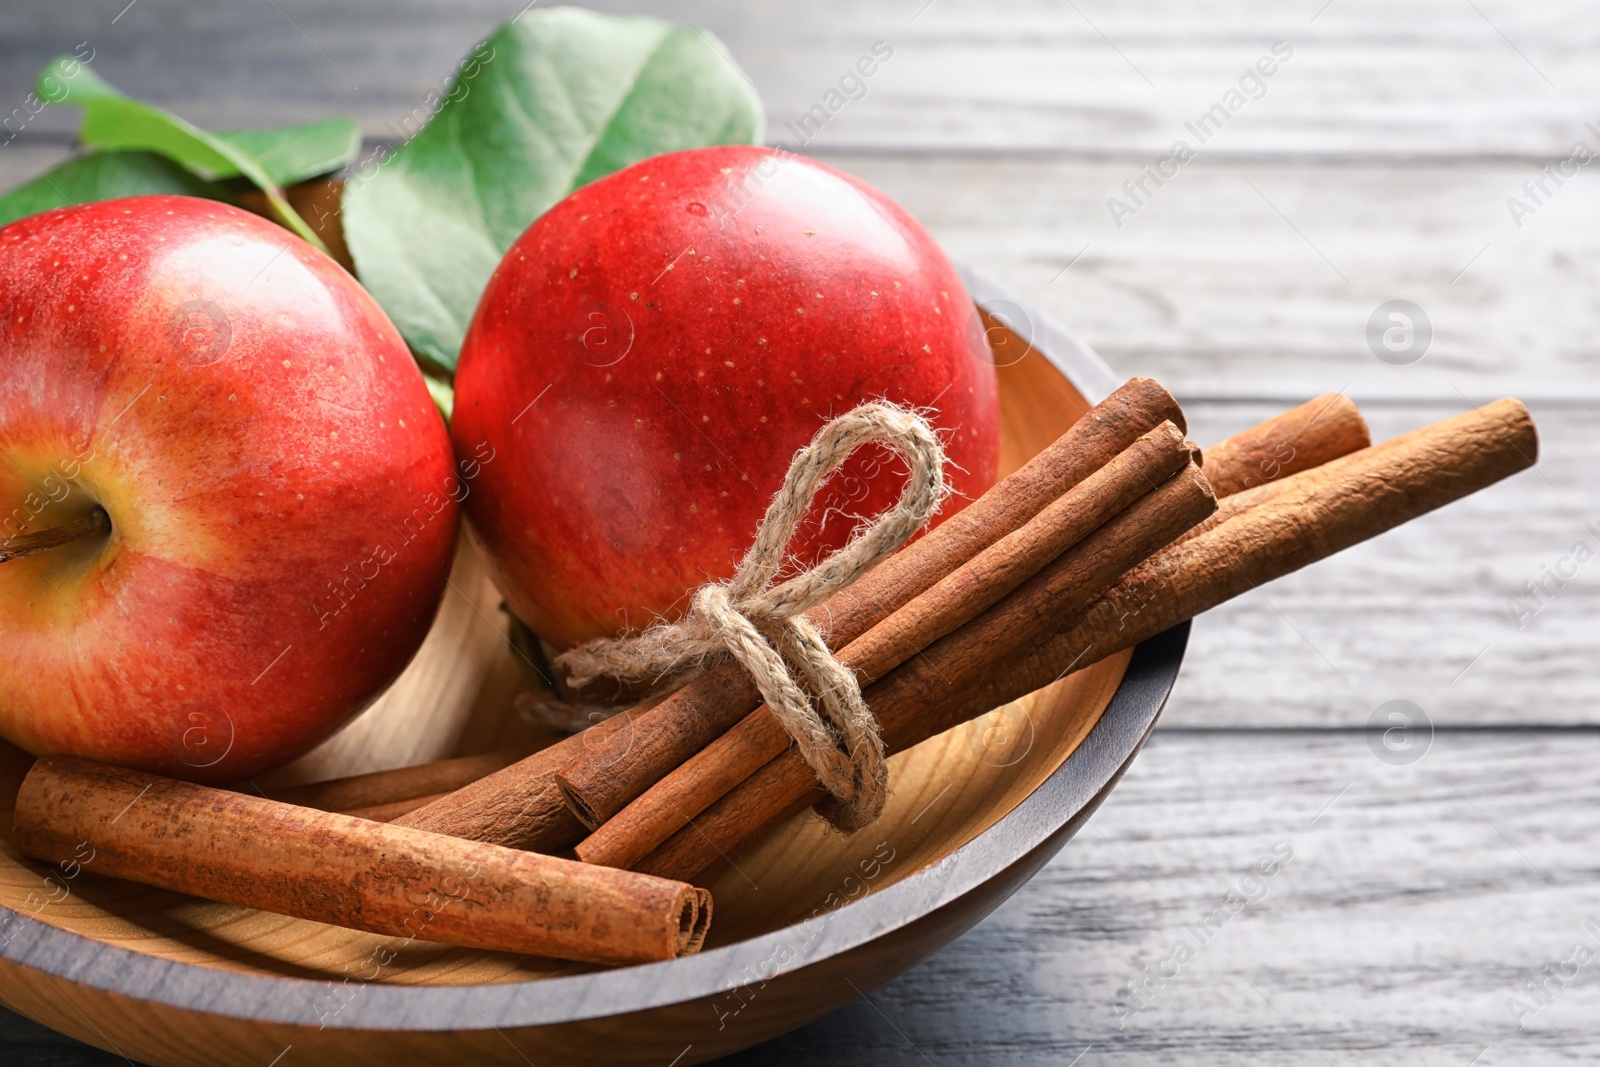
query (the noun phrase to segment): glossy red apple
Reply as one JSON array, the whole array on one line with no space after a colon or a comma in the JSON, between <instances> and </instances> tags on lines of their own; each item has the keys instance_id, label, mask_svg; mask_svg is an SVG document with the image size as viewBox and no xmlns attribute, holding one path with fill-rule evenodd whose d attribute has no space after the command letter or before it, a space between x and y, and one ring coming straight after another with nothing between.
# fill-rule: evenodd
<instances>
[{"instance_id":1,"label":"glossy red apple","mask_svg":"<svg viewBox=\"0 0 1600 1067\"><path fill-rule=\"evenodd\" d=\"M399 334L367 293L331 259L259 217L213 202L179 197L140 197L51 211L0 228L0 536L14 547L62 530L76 538L0 562L0 735L35 753L70 753L207 781L243 778L302 753L363 708L402 670L430 626L448 573L465 483L456 473L445 429Z\"/></svg>"},{"instance_id":2,"label":"glossy red apple","mask_svg":"<svg viewBox=\"0 0 1600 1067\"><path fill-rule=\"evenodd\" d=\"M513 610L545 638L561 648L681 611L692 587L732 574L794 455L831 416L880 396L926 410L946 440L957 495L947 514L994 482L1000 426L993 361L957 273L924 229L886 196L846 174L804 158L751 147L718 147L654 157L581 188L533 223L494 273L468 332L458 372L452 434L459 455L486 446L500 456L467 504ZM904 466L880 449L862 450L825 488L794 551L801 565L844 543L860 521L893 504L903 484Z\"/></svg>"}]
</instances>

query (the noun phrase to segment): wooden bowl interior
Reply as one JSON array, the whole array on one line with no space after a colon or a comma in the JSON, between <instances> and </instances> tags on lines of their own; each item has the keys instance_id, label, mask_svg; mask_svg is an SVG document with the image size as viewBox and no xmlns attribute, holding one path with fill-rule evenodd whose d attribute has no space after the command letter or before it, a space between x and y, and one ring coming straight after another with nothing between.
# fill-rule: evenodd
<instances>
[{"instance_id":1,"label":"wooden bowl interior","mask_svg":"<svg viewBox=\"0 0 1600 1067\"><path fill-rule=\"evenodd\" d=\"M848 839L831 831L807 811L707 875L716 900L710 945L724 945L776 929L901 879L961 846L1002 817L1059 767L1101 715L1122 677L1128 657L1122 654L895 757L891 762L892 797L880 822ZM68 872L21 858L10 837L11 811L29 756L0 743L0 906L87 939L176 962L223 970L327 980L329 990L349 981L442 984L519 981L583 970L579 965L404 941L189 898L79 871ZM477 752L513 741L538 742L539 732L510 713L511 695L526 685L516 655L505 640L506 617L475 553L463 539L450 594L421 653L387 694L341 733L300 761L258 784L278 785ZM1002 472L1013 470L1059 434L1089 406L1060 372L997 321L987 321L997 354L1003 415Z\"/></svg>"}]
</instances>

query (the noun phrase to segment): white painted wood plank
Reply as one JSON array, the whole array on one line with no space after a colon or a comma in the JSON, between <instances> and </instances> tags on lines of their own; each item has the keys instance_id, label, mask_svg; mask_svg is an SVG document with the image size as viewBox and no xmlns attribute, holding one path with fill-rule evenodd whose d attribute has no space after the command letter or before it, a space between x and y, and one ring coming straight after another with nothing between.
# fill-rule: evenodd
<instances>
[{"instance_id":1,"label":"white painted wood plank","mask_svg":"<svg viewBox=\"0 0 1600 1067\"><path fill-rule=\"evenodd\" d=\"M1360 732L1325 734L1158 733L1090 825L1040 874L969 935L864 1001L800 1032L724 1062L733 1065L853 1062L898 1065L1067 1065L1199 1064L1420 1064L1456 1067L1592 1062L1599 1054L1600 896L1593 857L1600 842L1600 734L1538 732L1440 733L1422 760L1405 767L1378 761ZM1522 987L1548 964L1560 964L1581 939L1597 956L1540 1006ZM1247 870L1282 842L1294 856L1271 877L1245 881ZM1170 960L1162 985L1151 984L1144 1009L1119 990ZM1204 944L1192 930L1220 907L1226 916ZM1540 1009L1521 1028L1508 1003L1514 997ZM1253 901L1232 913L1225 902L1242 884ZM1187 964L1173 957L1180 940L1195 953Z\"/></svg>"},{"instance_id":2,"label":"white painted wood plank","mask_svg":"<svg viewBox=\"0 0 1600 1067\"><path fill-rule=\"evenodd\" d=\"M1194 163L1118 230L1108 219L1103 202L1136 172L1125 162L829 154L823 158L886 190L926 224L951 255L1000 279L1029 304L1077 332L1121 372L1150 374L1188 397L1302 397L1340 388L1359 398L1426 397L1454 402L1500 396L1600 400L1600 182L1581 175L1519 229L1512 225L1503 203L1530 170L1526 165L1427 166ZM1379 360L1367 342L1367 322L1379 305L1397 298L1415 302L1431 322L1432 340L1419 362L1399 367ZM0 153L0 185L8 186L44 169L65 152L62 146L19 143Z\"/></svg>"},{"instance_id":3,"label":"white painted wood plank","mask_svg":"<svg viewBox=\"0 0 1600 1067\"><path fill-rule=\"evenodd\" d=\"M1342 389L1363 397L1600 397L1600 183L1581 173L1516 228L1504 203L1538 169L1525 164L1333 166L1196 160L1117 227L1104 206L1139 169L1122 160L903 158L839 152L823 158L885 190L925 224L951 255L994 276L1036 308L1078 333L1121 372L1151 374L1186 396L1301 396ZM1367 341L1367 322L1380 305L1398 298L1417 303L1431 322L1432 340L1418 362L1400 367L1379 360Z\"/></svg>"},{"instance_id":4,"label":"white painted wood plank","mask_svg":"<svg viewBox=\"0 0 1600 1067\"><path fill-rule=\"evenodd\" d=\"M1246 69L1281 39L1293 53L1253 99L1241 102L1204 149L1211 154L1382 156L1549 155L1566 150L1588 120L1600 119L1600 72L1591 59L1600 28L1592 6L1568 2L1534 6L1507 0L1420 0L1400 6L1375 0L1233 0L1198 7L1175 0L990 3L970 0L821 0L801 5L750 5L734 0L604 0L591 6L687 21L722 37L758 87L772 115L773 137L819 102L853 63L880 39L895 51L860 98L838 107L815 142L824 147L1064 150L1079 153L1165 154L1178 137L1200 145L1184 126L1224 99ZM310 0L205 8L170 0L141 0L111 23L123 5L80 0L24 0L0 11L0 100L20 100L43 61L85 39L95 47L97 70L124 88L171 106L204 125L305 120L340 110L356 115L370 135L389 137L474 43L521 4L489 0L323 4Z\"/></svg>"},{"instance_id":5,"label":"white painted wood plank","mask_svg":"<svg viewBox=\"0 0 1600 1067\"><path fill-rule=\"evenodd\" d=\"M1600 635L1600 475L1592 459L1600 409L1534 405L1543 445L1540 466L1207 613L1197 623L1165 723L1187 725L1362 726L1386 700L1405 699L1418 703L1436 724L1600 724L1600 675L1594 667ZM1207 443L1264 418L1276 404L1186 404L1193 437ZM1383 439L1463 410L1459 403L1367 406L1375 439ZM1581 540L1597 558L1581 564L1573 546ZM1545 583L1546 592L1530 598L1527 582ZM1573 572L1569 579L1547 580L1558 571Z\"/></svg>"}]
</instances>

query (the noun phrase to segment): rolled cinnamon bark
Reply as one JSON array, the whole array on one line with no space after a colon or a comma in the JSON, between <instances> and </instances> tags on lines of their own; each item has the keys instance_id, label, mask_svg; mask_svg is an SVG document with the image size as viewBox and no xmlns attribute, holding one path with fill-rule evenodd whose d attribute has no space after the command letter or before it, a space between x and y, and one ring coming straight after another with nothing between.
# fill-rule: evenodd
<instances>
[{"instance_id":1,"label":"rolled cinnamon bark","mask_svg":"<svg viewBox=\"0 0 1600 1067\"><path fill-rule=\"evenodd\" d=\"M1006 534L1020 527L1056 498L1100 468L1140 436L1169 420L1182 430L1186 425L1178 404L1164 388L1151 379L1134 378L1088 412L1054 443L977 499L808 614L833 649L840 648ZM593 829L707 745L762 703L754 683L739 665L728 662L684 686L648 712L634 715L633 733L598 744L562 771L559 779L568 802L584 824Z\"/></svg>"},{"instance_id":2,"label":"rolled cinnamon bark","mask_svg":"<svg viewBox=\"0 0 1600 1067\"><path fill-rule=\"evenodd\" d=\"M1215 490L1219 482L1226 488L1217 492L1219 500L1225 500L1250 487L1262 490L1252 499L1259 502L1272 486L1280 486L1288 477L1371 446L1370 434L1362 414L1345 395L1329 393L1294 407L1204 450L1201 463ZM1215 514L1186 533L1180 540L1196 537L1223 521L1233 511L1222 505Z\"/></svg>"},{"instance_id":3,"label":"rolled cinnamon bark","mask_svg":"<svg viewBox=\"0 0 1600 1067\"><path fill-rule=\"evenodd\" d=\"M37 761L22 783L15 809L15 843L24 854L46 862L74 860L91 871L228 903L378 933L470 947L601 963L661 961L699 951L709 922L710 894L683 883L387 825L70 758L47 757Z\"/></svg>"},{"instance_id":4,"label":"rolled cinnamon bark","mask_svg":"<svg viewBox=\"0 0 1600 1067\"><path fill-rule=\"evenodd\" d=\"M933 643L868 688L865 693L890 752L905 748L929 720L923 709L948 705L995 664L1040 636L1076 623L1118 578L1214 512L1218 504L1201 470L1193 464L1102 526L994 606L953 633ZM916 737L916 741L948 727L941 726Z\"/></svg>"},{"instance_id":5,"label":"rolled cinnamon bark","mask_svg":"<svg viewBox=\"0 0 1600 1067\"><path fill-rule=\"evenodd\" d=\"M447 791L424 796L359 808L344 809L341 813L378 822L391 822L451 794Z\"/></svg>"},{"instance_id":6,"label":"rolled cinnamon bark","mask_svg":"<svg viewBox=\"0 0 1600 1067\"><path fill-rule=\"evenodd\" d=\"M899 751L1133 645L1240 594L1481 489L1532 465L1538 452L1537 432L1527 409L1517 400L1504 399L1222 501L1217 522L1198 535L1181 539L1130 570L1076 624L1034 641L1025 654L991 662L966 689L949 688L910 714L879 714L887 748ZM750 838L825 797L808 766L788 750L733 789L633 868L666 877L691 877ZM881 707L869 690L869 707Z\"/></svg>"},{"instance_id":7,"label":"rolled cinnamon bark","mask_svg":"<svg viewBox=\"0 0 1600 1067\"><path fill-rule=\"evenodd\" d=\"M1190 462L1192 450L1175 424L1164 422L1042 510L1023 526L995 542L840 650L836 658L856 673L862 686L869 684L1000 601L1068 549L1153 490ZM580 860L618 867L632 866L711 803L789 746L790 736L763 705L630 803L575 848Z\"/></svg>"},{"instance_id":8,"label":"rolled cinnamon bark","mask_svg":"<svg viewBox=\"0 0 1600 1067\"><path fill-rule=\"evenodd\" d=\"M620 714L558 742L393 820L394 824L462 838L543 853L562 853L585 836L585 829L565 803L554 779L556 771L615 731L630 732L633 722L627 714Z\"/></svg>"},{"instance_id":9,"label":"rolled cinnamon bark","mask_svg":"<svg viewBox=\"0 0 1600 1067\"><path fill-rule=\"evenodd\" d=\"M513 763L526 754L526 749L497 751L483 754L435 761L409 767L373 772L275 790L266 794L269 799L325 811L350 812L392 805L451 792Z\"/></svg>"},{"instance_id":10,"label":"rolled cinnamon bark","mask_svg":"<svg viewBox=\"0 0 1600 1067\"><path fill-rule=\"evenodd\" d=\"M1355 404L1342 394L1332 393L1315 398L1206 449L1201 464L1219 499L1317 466L1370 445L1370 436L1365 421Z\"/></svg>"}]
</instances>

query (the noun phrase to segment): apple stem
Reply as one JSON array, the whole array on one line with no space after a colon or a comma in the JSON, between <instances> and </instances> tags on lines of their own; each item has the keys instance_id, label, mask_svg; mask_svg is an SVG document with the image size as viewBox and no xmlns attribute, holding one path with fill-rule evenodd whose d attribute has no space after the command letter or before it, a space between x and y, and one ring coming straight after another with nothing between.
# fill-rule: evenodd
<instances>
[{"instance_id":1,"label":"apple stem","mask_svg":"<svg viewBox=\"0 0 1600 1067\"><path fill-rule=\"evenodd\" d=\"M110 532L111 524L108 514L102 507L96 507L86 515L60 526L6 538L0 538L0 563L42 550L61 546L84 537L94 535L102 536Z\"/></svg>"}]
</instances>

